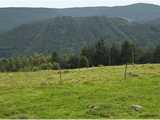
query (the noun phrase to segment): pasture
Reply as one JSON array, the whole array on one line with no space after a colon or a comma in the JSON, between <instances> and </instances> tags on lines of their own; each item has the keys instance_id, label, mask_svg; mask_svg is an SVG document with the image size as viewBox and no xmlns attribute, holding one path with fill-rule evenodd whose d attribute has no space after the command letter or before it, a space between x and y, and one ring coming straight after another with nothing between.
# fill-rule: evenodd
<instances>
[{"instance_id":1,"label":"pasture","mask_svg":"<svg viewBox=\"0 0 160 120\"><path fill-rule=\"evenodd\" d=\"M59 79L59 71L54 70L50 70L33 72L18 72L0 73L0 118L55 118L119 118L160 118L160 64L148 64L144 65L131 65L128 67L127 78L128 79L124 80L124 66L112 66L87 68L70 70L62 70L62 80ZM141 109L136 111L131 106L133 105L138 105L142 107Z\"/></svg>"}]
</instances>

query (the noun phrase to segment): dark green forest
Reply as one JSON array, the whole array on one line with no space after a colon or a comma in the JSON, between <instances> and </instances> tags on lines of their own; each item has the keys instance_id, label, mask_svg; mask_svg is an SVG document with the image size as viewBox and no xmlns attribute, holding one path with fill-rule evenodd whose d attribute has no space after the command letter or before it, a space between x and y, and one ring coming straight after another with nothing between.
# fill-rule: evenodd
<instances>
[{"instance_id":1,"label":"dark green forest","mask_svg":"<svg viewBox=\"0 0 160 120\"><path fill-rule=\"evenodd\" d=\"M111 46L106 44L104 40L99 40L93 45L89 46L85 46L81 49L80 54L66 54L64 55L56 53L58 52L54 52L51 54L35 54L28 56L20 56L16 57L6 58L0 60L0 70L1 72L5 72L12 71L10 72L23 71L35 71L39 70L58 69L66 69L81 68L85 67L102 66L114 65L133 64L137 64L156 63L160 63L160 44L156 46L156 48L152 50L150 49L146 49L139 47L136 46L136 44L130 41L125 41L120 45L116 43L112 44Z\"/></svg>"},{"instance_id":2,"label":"dark green forest","mask_svg":"<svg viewBox=\"0 0 160 120\"><path fill-rule=\"evenodd\" d=\"M0 57L8 57L18 55L30 55L34 53L50 53L54 51L64 54L65 53L79 53L83 46L87 45L91 45L98 41L99 39L103 39L107 44L111 45L115 42L120 44L124 41L130 41L134 42L137 46L147 48L154 49L155 45L159 44L160 38L160 24L143 23L131 23L124 19L120 18L96 17L57 17L50 19L39 22L35 22L30 24L25 24L1 35L0 36Z\"/></svg>"}]
</instances>

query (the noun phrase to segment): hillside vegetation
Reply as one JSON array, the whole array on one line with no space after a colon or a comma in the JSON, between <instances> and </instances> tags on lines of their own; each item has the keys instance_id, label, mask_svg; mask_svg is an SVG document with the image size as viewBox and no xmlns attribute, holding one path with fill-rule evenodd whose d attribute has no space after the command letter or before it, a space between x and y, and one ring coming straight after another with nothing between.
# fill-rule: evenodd
<instances>
[{"instance_id":1,"label":"hillside vegetation","mask_svg":"<svg viewBox=\"0 0 160 120\"><path fill-rule=\"evenodd\" d=\"M123 26L125 26L129 23L127 21L120 18L95 17L78 18L70 17L57 17L51 19L36 23L23 25L19 27L0 36L0 48L3 48L7 50L13 54L18 53L22 53L24 54L38 52L51 52L55 51L68 52L75 52L79 51L81 47L83 47L88 44L89 45L97 41L101 38L108 38L107 41L123 40L124 37L125 39L125 34L119 29Z\"/></svg>"},{"instance_id":2,"label":"hillside vegetation","mask_svg":"<svg viewBox=\"0 0 160 120\"><path fill-rule=\"evenodd\" d=\"M62 70L62 80L59 79L59 71L53 71L51 70L35 72L28 72L6 73L0 73L0 118L160 118L160 97L159 93L160 89L160 64L147 64L145 65L135 65L129 66L127 76L127 80L124 80L123 76L124 72L124 66L111 66L105 67L89 68L70 70ZM130 107L133 105L138 105L142 106L142 110L136 111Z\"/></svg>"},{"instance_id":3,"label":"hillside vegetation","mask_svg":"<svg viewBox=\"0 0 160 120\"><path fill-rule=\"evenodd\" d=\"M135 4L127 6L111 7L95 7L75 8L58 9L46 8L0 8L0 32L4 32L12 29L23 24L29 23L35 21L39 21L50 18L58 16L68 16L79 17L98 16L117 17L119 17L127 19L131 21L141 22L144 21L152 20L160 17L160 6L155 5L151 4L145 4L139 3L141 4Z\"/></svg>"},{"instance_id":4,"label":"hillside vegetation","mask_svg":"<svg viewBox=\"0 0 160 120\"><path fill-rule=\"evenodd\" d=\"M55 52L64 53L70 52L74 53L80 51L81 48L85 46L90 45L101 39L103 39L107 42L108 46L115 42L121 42L125 40L130 40L139 46L146 47L155 47L159 43L160 39L159 37L160 33L160 29L159 24L153 25L155 24L134 24L130 23L126 20L119 18L97 17L57 17L45 21L37 22L30 24L23 25L19 27L0 36L0 50L1 56L4 54L12 55L19 54L24 54L22 55L31 54L37 52L44 52L42 53L57 51Z\"/></svg>"}]
</instances>

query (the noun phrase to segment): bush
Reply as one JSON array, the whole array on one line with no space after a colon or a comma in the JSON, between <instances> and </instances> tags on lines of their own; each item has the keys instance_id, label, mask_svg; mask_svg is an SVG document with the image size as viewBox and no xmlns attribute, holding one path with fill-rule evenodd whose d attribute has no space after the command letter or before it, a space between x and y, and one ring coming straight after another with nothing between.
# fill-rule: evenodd
<instances>
[{"instance_id":1,"label":"bush","mask_svg":"<svg viewBox=\"0 0 160 120\"><path fill-rule=\"evenodd\" d=\"M104 67L104 65L98 65L98 67Z\"/></svg>"},{"instance_id":2,"label":"bush","mask_svg":"<svg viewBox=\"0 0 160 120\"><path fill-rule=\"evenodd\" d=\"M60 66L58 62L57 64L56 62L52 64L52 69L57 70L61 67Z\"/></svg>"},{"instance_id":3,"label":"bush","mask_svg":"<svg viewBox=\"0 0 160 120\"><path fill-rule=\"evenodd\" d=\"M40 68L35 66L32 68L32 71L36 71L40 70Z\"/></svg>"},{"instance_id":4,"label":"bush","mask_svg":"<svg viewBox=\"0 0 160 120\"><path fill-rule=\"evenodd\" d=\"M45 64L40 65L40 69L45 70L52 69L53 65L54 64L49 63L45 63Z\"/></svg>"},{"instance_id":5,"label":"bush","mask_svg":"<svg viewBox=\"0 0 160 120\"><path fill-rule=\"evenodd\" d=\"M80 58L80 67L89 67L89 62L87 58L88 57L82 56Z\"/></svg>"}]
</instances>

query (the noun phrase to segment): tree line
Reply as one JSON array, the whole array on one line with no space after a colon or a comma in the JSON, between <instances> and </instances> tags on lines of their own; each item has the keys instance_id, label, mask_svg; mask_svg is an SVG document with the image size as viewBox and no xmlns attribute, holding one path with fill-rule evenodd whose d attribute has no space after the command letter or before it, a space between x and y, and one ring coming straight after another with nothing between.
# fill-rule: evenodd
<instances>
[{"instance_id":1,"label":"tree line","mask_svg":"<svg viewBox=\"0 0 160 120\"><path fill-rule=\"evenodd\" d=\"M130 41L124 41L122 44L114 43L111 45L107 45L104 40L100 40L91 46L87 46L83 47L78 55L75 54L65 55L58 54L57 52L53 52L52 54L35 54L28 56L20 56L8 58L1 58L0 61L0 70L1 72L5 72L12 71L10 72L23 71L34 71L39 70L58 69L68 69L77 68L88 67L104 65L104 66L111 65L135 64L160 63L160 45L157 45L155 49L151 49L147 48L139 47L137 45Z\"/></svg>"}]
</instances>

